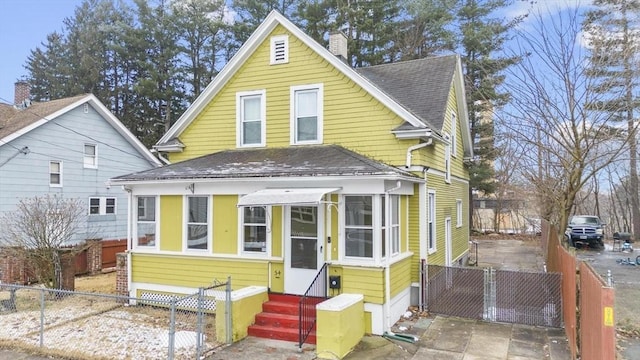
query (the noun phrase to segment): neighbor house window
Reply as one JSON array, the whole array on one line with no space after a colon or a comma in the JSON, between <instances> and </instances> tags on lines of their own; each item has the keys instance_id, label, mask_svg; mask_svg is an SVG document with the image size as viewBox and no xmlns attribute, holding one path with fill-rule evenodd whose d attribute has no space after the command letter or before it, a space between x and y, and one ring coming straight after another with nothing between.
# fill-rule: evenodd
<instances>
[{"instance_id":1,"label":"neighbor house window","mask_svg":"<svg viewBox=\"0 0 640 360\"><path fill-rule=\"evenodd\" d=\"M239 93L237 93L237 116L238 120L237 137L237 147L265 146L266 128L265 119L266 107L265 90Z\"/></svg>"},{"instance_id":2,"label":"neighbor house window","mask_svg":"<svg viewBox=\"0 0 640 360\"><path fill-rule=\"evenodd\" d=\"M451 146L452 148L451 153L453 157L457 157L457 119L455 113L451 113Z\"/></svg>"},{"instance_id":3,"label":"neighbor house window","mask_svg":"<svg viewBox=\"0 0 640 360\"><path fill-rule=\"evenodd\" d=\"M288 35L280 35L271 37L270 42L270 47L271 53L270 60L270 64L281 64L288 63Z\"/></svg>"},{"instance_id":4,"label":"neighbor house window","mask_svg":"<svg viewBox=\"0 0 640 360\"><path fill-rule=\"evenodd\" d=\"M244 207L242 210L242 233L243 251L247 252L262 253L267 253L267 209L264 207Z\"/></svg>"},{"instance_id":5,"label":"neighbor house window","mask_svg":"<svg viewBox=\"0 0 640 360\"><path fill-rule=\"evenodd\" d=\"M62 186L62 162L58 161L50 161L49 168L50 182L50 186L54 187L58 187Z\"/></svg>"},{"instance_id":6,"label":"neighbor house window","mask_svg":"<svg viewBox=\"0 0 640 360\"><path fill-rule=\"evenodd\" d=\"M97 146L95 145L89 144L85 144L84 147L84 167L87 168L96 168L97 166Z\"/></svg>"},{"instance_id":7,"label":"neighbor house window","mask_svg":"<svg viewBox=\"0 0 640 360\"><path fill-rule=\"evenodd\" d=\"M462 227L463 225L463 204L461 199L457 199L456 202L456 226L458 227Z\"/></svg>"},{"instance_id":8,"label":"neighbor house window","mask_svg":"<svg viewBox=\"0 0 640 360\"><path fill-rule=\"evenodd\" d=\"M186 209L187 211L187 222L186 226L187 236L187 249L208 249L209 229L209 223L208 208L209 198L205 196L188 196Z\"/></svg>"},{"instance_id":9,"label":"neighbor house window","mask_svg":"<svg viewBox=\"0 0 640 360\"><path fill-rule=\"evenodd\" d=\"M91 197L89 200L89 215L99 215L116 214L116 198L112 197Z\"/></svg>"},{"instance_id":10,"label":"neighbor house window","mask_svg":"<svg viewBox=\"0 0 640 360\"><path fill-rule=\"evenodd\" d=\"M150 196L139 196L137 199L137 246L155 246L156 242L156 197Z\"/></svg>"},{"instance_id":11,"label":"neighbor house window","mask_svg":"<svg viewBox=\"0 0 640 360\"><path fill-rule=\"evenodd\" d=\"M399 195L391 195L390 198L391 202L389 207L390 211L390 219L391 221L390 226L386 226L386 196L382 196L382 201L381 205L382 209L382 257L386 256L386 235L390 233L391 255L399 254L400 239L399 208Z\"/></svg>"},{"instance_id":12,"label":"neighbor house window","mask_svg":"<svg viewBox=\"0 0 640 360\"><path fill-rule=\"evenodd\" d=\"M349 257L373 258L373 214L372 196L345 196L344 200L345 208L345 255Z\"/></svg>"},{"instance_id":13,"label":"neighbor house window","mask_svg":"<svg viewBox=\"0 0 640 360\"><path fill-rule=\"evenodd\" d=\"M294 144L299 144L322 143L322 119L323 87L321 83L316 85L296 86L291 88L291 97L290 101L291 107L290 111L291 115L291 133L292 137L291 142Z\"/></svg>"},{"instance_id":14,"label":"neighbor house window","mask_svg":"<svg viewBox=\"0 0 640 360\"><path fill-rule=\"evenodd\" d=\"M427 224L428 230L427 228L428 234L428 249L430 253L436 251L436 230L435 226L436 210L436 194L432 191L428 191L428 215Z\"/></svg>"}]
</instances>

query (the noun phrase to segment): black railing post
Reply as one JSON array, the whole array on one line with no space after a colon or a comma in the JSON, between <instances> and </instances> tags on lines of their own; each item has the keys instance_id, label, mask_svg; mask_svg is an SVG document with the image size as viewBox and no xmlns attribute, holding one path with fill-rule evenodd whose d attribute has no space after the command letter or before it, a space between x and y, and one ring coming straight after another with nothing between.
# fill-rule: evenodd
<instances>
[{"instance_id":1,"label":"black railing post","mask_svg":"<svg viewBox=\"0 0 640 360\"><path fill-rule=\"evenodd\" d=\"M327 271L328 267L326 262L318 272L310 285L300 300L299 305L299 347L301 350L304 343L313 329L316 321L316 315L315 306L319 303L327 299Z\"/></svg>"}]
</instances>

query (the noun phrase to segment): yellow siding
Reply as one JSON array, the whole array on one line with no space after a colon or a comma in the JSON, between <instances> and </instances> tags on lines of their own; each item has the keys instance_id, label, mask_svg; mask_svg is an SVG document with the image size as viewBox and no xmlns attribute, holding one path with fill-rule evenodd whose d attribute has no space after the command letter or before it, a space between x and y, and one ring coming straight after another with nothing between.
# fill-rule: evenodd
<instances>
[{"instance_id":1,"label":"yellow siding","mask_svg":"<svg viewBox=\"0 0 640 360\"><path fill-rule=\"evenodd\" d=\"M272 256L279 257L283 257L283 243L284 235L282 226L283 224L283 212L282 207L273 207L272 210L271 230L272 252Z\"/></svg>"},{"instance_id":2,"label":"yellow siding","mask_svg":"<svg viewBox=\"0 0 640 360\"><path fill-rule=\"evenodd\" d=\"M284 293L284 262L271 262L271 285L270 290L274 292L280 293Z\"/></svg>"},{"instance_id":3,"label":"yellow siding","mask_svg":"<svg viewBox=\"0 0 640 360\"><path fill-rule=\"evenodd\" d=\"M426 186L422 184L414 184L414 196L409 197L409 220L408 224L409 247L409 251L413 252L412 263L410 267L412 281L419 281L419 273L418 271L420 259L420 239L419 226L420 220L419 205L420 187ZM426 221L426 213L425 217L424 221Z\"/></svg>"},{"instance_id":4,"label":"yellow siding","mask_svg":"<svg viewBox=\"0 0 640 360\"><path fill-rule=\"evenodd\" d=\"M412 258L407 258L395 263L391 265L390 272L390 284L391 294L390 294L392 298L397 295L411 285L411 268Z\"/></svg>"},{"instance_id":5,"label":"yellow siding","mask_svg":"<svg viewBox=\"0 0 640 360\"><path fill-rule=\"evenodd\" d=\"M213 197L213 252L217 254L238 254L238 210L236 206L238 201L238 195L217 195Z\"/></svg>"},{"instance_id":6,"label":"yellow siding","mask_svg":"<svg viewBox=\"0 0 640 360\"><path fill-rule=\"evenodd\" d=\"M390 130L401 124L402 120L296 38L289 34L289 64L269 65L269 38L266 39L190 125L179 137L186 146L184 152L170 154L171 161L179 161L219 151L236 147L236 92L266 89L267 109L267 147L282 147L290 145L290 86L322 83L324 87L324 143L339 144L380 161L399 165L404 164L406 148L417 141L400 141L390 134ZM367 128L367 137L353 136L353 128ZM270 35L278 35L286 32L284 28L277 26Z\"/></svg>"},{"instance_id":7,"label":"yellow siding","mask_svg":"<svg viewBox=\"0 0 640 360\"><path fill-rule=\"evenodd\" d=\"M268 262L262 261L219 259L193 256L171 256L152 254L138 254L132 254L132 282L136 282L198 288L202 286L210 285L215 279L223 281L231 276L233 290L252 285L268 286Z\"/></svg>"},{"instance_id":8,"label":"yellow siding","mask_svg":"<svg viewBox=\"0 0 640 360\"><path fill-rule=\"evenodd\" d=\"M341 276L342 286L341 290L330 293L331 297L342 293L364 294L364 301L368 303L383 304L385 291L384 282L384 269L380 268L361 268L341 266L330 266L329 271L329 275L337 275Z\"/></svg>"},{"instance_id":9,"label":"yellow siding","mask_svg":"<svg viewBox=\"0 0 640 360\"><path fill-rule=\"evenodd\" d=\"M445 242L444 235L445 223L444 221L446 217L451 217L452 225L452 259L455 260L465 252L468 248L469 231L468 216L468 184L454 180L450 184L444 183L442 176L429 174L427 182L429 189L435 189L436 193L436 252L428 256L428 264L441 265L445 264ZM456 203L457 198L463 200L463 226L459 228L455 225L457 224Z\"/></svg>"},{"instance_id":10,"label":"yellow siding","mask_svg":"<svg viewBox=\"0 0 640 360\"><path fill-rule=\"evenodd\" d=\"M180 195L163 195L160 199L160 232L161 236L160 241L160 250L165 251L182 251L182 233L183 201L183 197Z\"/></svg>"}]
</instances>

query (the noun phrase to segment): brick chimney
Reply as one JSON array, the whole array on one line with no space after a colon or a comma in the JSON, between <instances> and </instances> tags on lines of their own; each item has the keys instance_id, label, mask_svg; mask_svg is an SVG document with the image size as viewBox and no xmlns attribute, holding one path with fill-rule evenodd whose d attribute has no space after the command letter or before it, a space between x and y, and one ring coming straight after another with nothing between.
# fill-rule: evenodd
<instances>
[{"instance_id":1,"label":"brick chimney","mask_svg":"<svg viewBox=\"0 0 640 360\"><path fill-rule=\"evenodd\" d=\"M25 100L30 100L30 85L25 81L18 81L15 83L14 98L14 105L19 106L23 104Z\"/></svg>"},{"instance_id":2,"label":"brick chimney","mask_svg":"<svg viewBox=\"0 0 640 360\"><path fill-rule=\"evenodd\" d=\"M329 36L329 50L332 54L336 56L348 64L347 54L348 56L347 43L347 38L345 34L339 31L334 31Z\"/></svg>"}]
</instances>

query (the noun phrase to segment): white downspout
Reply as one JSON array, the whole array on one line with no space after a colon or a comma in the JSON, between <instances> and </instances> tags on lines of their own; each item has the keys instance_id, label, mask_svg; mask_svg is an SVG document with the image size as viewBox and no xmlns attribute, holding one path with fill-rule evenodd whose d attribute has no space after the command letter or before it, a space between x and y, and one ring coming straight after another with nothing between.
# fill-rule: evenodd
<instances>
[{"instance_id":1,"label":"white downspout","mask_svg":"<svg viewBox=\"0 0 640 360\"><path fill-rule=\"evenodd\" d=\"M385 241L386 253L385 276L385 307L386 327L383 332L391 332L392 323L391 325L390 302L390 269L391 247L391 238L389 229L391 225L390 202L390 192L397 190L401 188L401 182L397 180L396 186L385 190L385 218L386 232Z\"/></svg>"},{"instance_id":2,"label":"white downspout","mask_svg":"<svg viewBox=\"0 0 640 360\"><path fill-rule=\"evenodd\" d=\"M162 153L161 153L155 149L151 149L151 152L157 155L158 159L159 159L166 165L170 165L171 163L169 160L164 157L163 157Z\"/></svg>"},{"instance_id":3,"label":"white downspout","mask_svg":"<svg viewBox=\"0 0 640 360\"><path fill-rule=\"evenodd\" d=\"M432 138L429 138L426 142L417 144L409 147L407 150L406 159L406 167L408 170L411 166L412 152L421 148L428 146L432 144Z\"/></svg>"}]
</instances>

